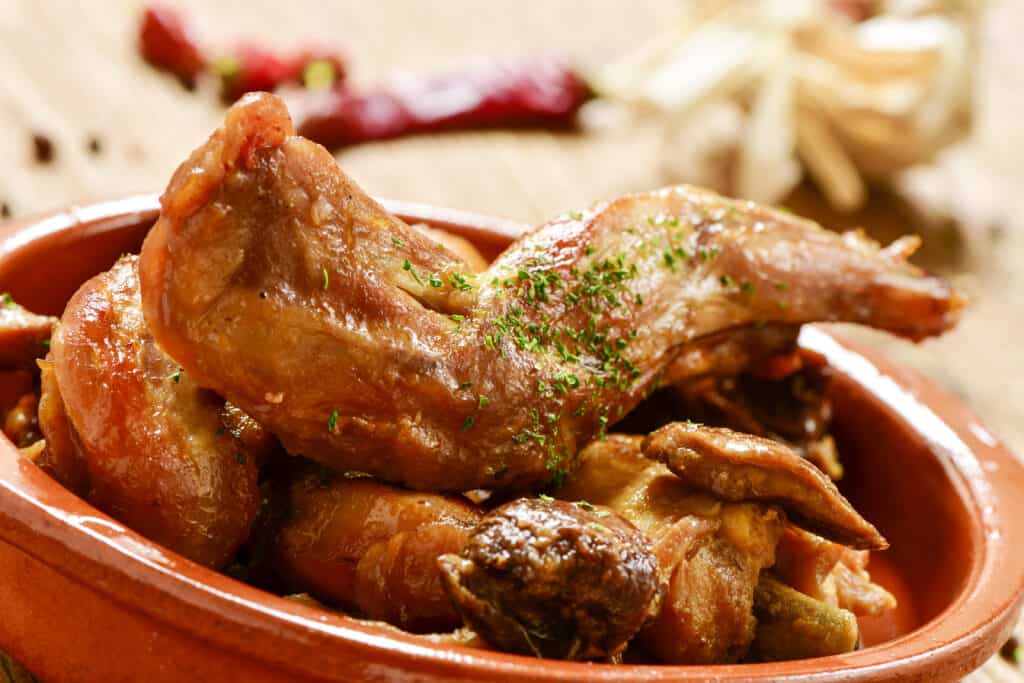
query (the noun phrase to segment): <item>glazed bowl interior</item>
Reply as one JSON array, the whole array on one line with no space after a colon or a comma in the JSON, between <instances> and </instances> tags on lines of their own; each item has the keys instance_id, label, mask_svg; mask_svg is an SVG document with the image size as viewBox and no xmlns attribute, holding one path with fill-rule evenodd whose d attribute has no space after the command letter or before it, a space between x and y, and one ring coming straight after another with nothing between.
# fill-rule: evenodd
<instances>
[{"instance_id":1,"label":"glazed bowl interior","mask_svg":"<svg viewBox=\"0 0 1024 683\"><path fill-rule=\"evenodd\" d=\"M963 407L932 385L836 338L835 333L811 326L801 336L801 344L824 355L833 368L834 434L846 472L840 488L892 544L888 551L872 555L871 575L895 594L901 604L894 614L861 621L864 648L848 655L792 662L714 667L714 675L724 680L777 680L808 675L813 680L889 680L879 672L897 673L909 680L953 680L983 662L1013 625L1024 579L1020 554L1021 532L1004 520L1024 519L1024 504L1012 492L1024 484L1020 466ZM560 680L584 675L609 680L701 680L711 672L703 667L605 666L544 662L508 655L440 646L290 603L199 567L132 533L52 483L5 442L0 445L0 523L6 500L12 517L47 513L66 527L62 531L0 528L0 541L22 547L36 543L31 554L48 564L47 539L64 543L52 551L82 554L84 571L103 573L105 562L160 604L182 602L195 610L195 625L170 611L166 617L179 629L196 629L211 642L314 680L344 680L353 671L351 662L335 675L325 672L352 656L380 666L376 673L421 670L441 678ZM156 198L148 196L82 208L7 230L0 252L0 287L32 310L58 315L82 281L110 267L121 254L136 251L157 214ZM523 227L506 221L388 201L387 207L410 222L425 222L465 235L493 258ZM256 637L203 632L203 615ZM255 650L262 636L281 644L275 651ZM22 657L36 659L32 647L19 640ZM103 520L104 531L80 521L85 518ZM998 479L985 472L1000 469Z\"/></svg>"}]
</instances>

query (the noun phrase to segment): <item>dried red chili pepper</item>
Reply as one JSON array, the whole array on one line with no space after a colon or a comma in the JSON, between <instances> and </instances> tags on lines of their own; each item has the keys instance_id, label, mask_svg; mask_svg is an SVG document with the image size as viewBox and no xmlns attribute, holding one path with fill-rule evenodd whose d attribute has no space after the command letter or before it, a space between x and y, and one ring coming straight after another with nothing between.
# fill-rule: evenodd
<instances>
[{"instance_id":1,"label":"dried red chili pepper","mask_svg":"<svg viewBox=\"0 0 1024 683\"><path fill-rule=\"evenodd\" d=\"M534 57L482 63L463 70L429 77L404 77L384 88L362 95L338 87L326 92L290 92L289 104L300 134L328 146L337 146L439 130L530 125L563 127L571 124L579 108L591 95L588 86L565 62L556 58Z\"/></svg>"},{"instance_id":2,"label":"dried red chili pepper","mask_svg":"<svg viewBox=\"0 0 1024 683\"><path fill-rule=\"evenodd\" d=\"M838 12L846 15L855 22L862 22L876 15L879 10L877 0L832 0L831 4L834 10Z\"/></svg>"},{"instance_id":3,"label":"dried red chili pepper","mask_svg":"<svg viewBox=\"0 0 1024 683\"><path fill-rule=\"evenodd\" d=\"M347 75L347 56L332 47L322 45L310 44L296 52L289 60L289 80L300 84L307 88L320 89L334 86L343 81Z\"/></svg>"},{"instance_id":4,"label":"dried red chili pepper","mask_svg":"<svg viewBox=\"0 0 1024 683\"><path fill-rule=\"evenodd\" d=\"M290 57L282 57L275 53L251 43L240 44L229 56L222 57L215 61L214 66L221 80L221 98L230 103L250 91L272 91L287 83L297 83L308 87L313 86L320 88L332 86L344 78L346 70L344 57L337 51L322 46L311 46L300 50Z\"/></svg>"},{"instance_id":5,"label":"dried red chili pepper","mask_svg":"<svg viewBox=\"0 0 1024 683\"><path fill-rule=\"evenodd\" d=\"M144 11L139 37L139 47L144 58L155 67L168 71L175 75L187 85L192 85L198 75L206 67L206 61L198 44L193 37L190 29L179 14L171 8L153 4Z\"/></svg>"},{"instance_id":6,"label":"dried red chili pepper","mask_svg":"<svg viewBox=\"0 0 1024 683\"><path fill-rule=\"evenodd\" d=\"M247 43L238 46L229 56L221 57L214 61L213 66L221 80L221 98L229 104L245 93L253 91L271 91L287 79L288 67L286 62L270 51L252 44Z\"/></svg>"},{"instance_id":7,"label":"dried red chili pepper","mask_svg":"<svg viewBox=\"0 0 1024 683\"><path fill-rule=\"evenodd\" d=\"M318 45L308 46L286 57L251 43L245 43L212 64L221 80L221 97L229 103L249 91L261 90L272 91L287 83L301 84L307 89L290 98L299 133L324 144L335 146L448 129L535 125L558 128L570 125L578 108L592 95L583 80L561 60L548 57L513 59L478 64L462 70L428 77L409 76L368 94L356 94L341 86L346 76L346 58L338 51ZM190 85L209 63L181 16L173 10L156 4L145 10L140 32L140 50L149 63L173 73Z\"/></svg>"}]
</instances>

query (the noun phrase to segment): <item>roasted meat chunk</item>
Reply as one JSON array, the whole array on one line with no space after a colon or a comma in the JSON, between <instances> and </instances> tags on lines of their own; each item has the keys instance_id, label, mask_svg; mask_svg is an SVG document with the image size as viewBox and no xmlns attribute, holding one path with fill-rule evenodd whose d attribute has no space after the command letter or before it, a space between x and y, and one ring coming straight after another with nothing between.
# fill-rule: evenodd
<instances>
[{"instance_id":1,"label":"roasted meat chunk","mask_svg":"<svg viewBox=\"0 0 1024 683\"><path fill-rule=\"evenodd\" d=\"M661 662L683 664L735 662L744 656L756 630L752 609L755 589L761 569L773 565L776 544L783 531L784 517L777 509L758 503L729 503L692 488L662 465L642 456L641 438L612 434L604 441L596 441L584 450L582 466L558 493L561 499L582 499L611 508L636 525L652 542L665 592L660 610L638 636L639 643Z\"/></svg>"},{"instance_id":2,"label":"roasted meat chunk","mask_svg":"<svg viewBox=\"0 0 1024 683\"><path fill-rule=\"evenodd\" d=\"M800 327L792 325L761 325L735 329L704 337L682 348L665 374L664 383L687 386L702 379L731 378L760 365L777 355L790 353L795 349Z\"/></svg>"},{"instance_id":3,"label":"roasted meat chunk","mask_svg":"<svg viewBox=\"0 0 1024 683\"><path fill-rule=\"evenodd\" d=\"M784 337L779 334L741 335L742 339L724 343L718 349L732 359L733 373L683 377L674 384L679 413L695 421L771 438L784 442L835 480L841 479L843 470L835 444L829 432L832 414L829 394L832 372L821 358L796 346L796 334L788 347L782 343ZM729 365L727 359L716 364L721 368Z\"/></svg>"},{"instance_id":4,"label":"roasted meat chunk","mask_svg":"<svg viewBox=\"0 0 1024 683\"><path fill-rule=\"evenodd\" d=\"M677 422L666 426L649 435L641 446L645 455L666 464L671 471L688 483L728 501L759 500L778 504L803 525L826 537L854 548L883 549L889 546L881 534L854 509L825 474L780 442L727 429Z\"/></svg>"},{"instance_id":5,"label":"roasted meat chunk","mask_svg":"<svg viewBox=\"0 0 1024 683\"><path fill-rule=\"evenodd\" d=\"M46 347L50 338L56 319L50 316L44 316L33 313L13 301L10 294L5 293L0 296L0 368L33 368L37 359L46 355Z\"/></svg>"},{"instance_id":6,"label":"roasted meat chunk","mask_svg":"<svg viewBox=\"0 0 1024 683\"><path fill-rule=\"evenodd\" d=\"M859 616L866 615L877 616L896 606L896 600L887 590L871 581L867 568L869 551L856 550L837 544L793 526L788 526L777 548L777 561L772 571L782 582L808 596L854 613Z\"/></svg>"},{"instance_id":7,"label":"roasted meat chunk","mask_svg":"<svg viewBox=\"0 0 1024 683\"><path fill-rule=\"evenodd\" d=\"M137 276L137 258L125 257L107 272L88 280L70 300L54 333L49 361L44 367L41 425L47 441L46 467L84 491L93 504L140 533L196 561L214 567L223 566L247 536L258 506L257 465L247 448L222 428L219 415L225 401L199 386L152 340L143 318Z\"/></svg>"},{"instance_id":8,"label":"roasted meat chunk","mask_svg":"<svg viewBox=\"0 0 1024 683\"><path fill-rule=\"evenodd\" d=\"M523 237L476 277L463 261L384 211L345 176L327 150L295 135L283 102L270 95L248 95L228 111L224 125L177 170L162 198L162 215L144 244L141 273L145 316L158 342L200 385L215 390L276 434L286 448L341 470L362 470L384 480L433 491L535 488L574 469L580 448L634 408L682 351L710 336L756 324L795 326L814 320L839 320L871 325L914 339L940 333L954 324L961 301L944 280L927 276L906 262L904 250L885 250L859 233L835 234L786 213L683 186L625 197L556 219Z\"/></svg>"},{"instance_id":9,"label":"roasted meat chunk","mask_svg":"<svg viewBox=\"0 0 1024 683\"><path fill-rule=\"evenodd\" d=\"M656 611L659 603L659 570L647 538L623 518L609 510L584 503L570 503L546 498L520 498L489 513L471 534L462 553L443 556L440 561L447 589L467 624L482 637L503 650L543 657L574 660L605 659L621 653L629 640Z\"/></svg>"},{"instance_id":10,"label":"roasted meat chunk","mask_svg":"<svg viewBox=\"0 0 1024 683\"><path fill-rule=\"evenodd\" d=\"M349 610L416 632L433 632L453 629L462 624L443 587L437 563L439 555L460 551L482 514L459 498L403 490L360 476L335 475L320 467L311 467L300 473L288 485L283 508L287 511L272 534L269 551L275 567L294 587Z\"/></svg>"},{"instance_id":11,"label":"roasted meat chunk","mask_svg":"<svg viewBox=\"0 0 1024 683\"><path fill-rule=\"evenodd\" d=\"M559 498L605 505L633 523L650 538L666 590L660 611L639 634L638 642L660 661L672 663L719 663L747 658L758 630L754 599L764 570L784 562L787 579L795 579L802 590L819 584L832 571L841 554L856 552L821 539L820 545L809 542L817 537L788 526L782 508L759 501L745 502L738 494L725 501L704 486L694 486L643 453L644 438L611 433L605 440L592 442L582 453L582 464L558 493ZM818 483L797 480L786 494L801 500L819 489ZM823 596L820 610L840 608L837 600ZM860 563L858 579L884 593L883 589L873 585ZM721 467L725 487L733 476L728 466ZM748 493L745 487L722 489L731 494ZM822 556L826 549L836 549L830 560ZM752 476L749 463L740 468L745 475ZM841 505L839 501L828 496L832 504ZM777 499L784 508L787 501Z\"/></svg>"}]
</instances>

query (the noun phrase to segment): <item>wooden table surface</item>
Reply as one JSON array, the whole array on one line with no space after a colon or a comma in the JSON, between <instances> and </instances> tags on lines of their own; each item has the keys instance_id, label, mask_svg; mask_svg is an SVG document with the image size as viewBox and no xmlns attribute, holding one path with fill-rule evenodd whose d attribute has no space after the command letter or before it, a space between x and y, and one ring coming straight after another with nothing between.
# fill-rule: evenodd
<instances>
[{"instance_id":1,"label":"wooden table surface","mask_svg":"<svg viewBox=\"0 0 1024 683\"><path fill-rule=\"evenodd\" d=\"M0 176L0 199L17 216L90 199L161 190L175 166L218 125L223 110L210 92L190 93L140 62L134 42L140 3L134 1L0 0L0 155L8 166ZM976 128L966 143L946 153L937 167L916 172L911 178L929 209L950 214L956 222L925 226L890 201L878 201L861 215L829 221L845 225L858 223L883 234L921 231L932 243L924 255L926 264L953 277L974 300L957 331L917 346L859 330L855 335L916 367L966 398L998 436L1024 454L1023 373L1024 267L1024 68L1024 2L993 2L980 30ZM215 45L243 36L287 48L312 37L348 48L354 81L367 84L399 68L430 69L475 56L558 50L595 64L632 47L677 15L680 0L536 0L350 1L329 4L306 0L267 2L187 0L180 3ZM659 131L654 125L583 135L522 132L458 133L361 146L337 154L346 171L373 194L486 212L532 222L617 194L666 185ZM55 141L55 161L44 166L34 160L31 138L38 131ZM996 661L976 676L980 680L1018 680L1011 666ZM814 201L798 205L827 216ZM88 150L92 138L99 142L99 152Z\"/></svg>"}]
</instances>

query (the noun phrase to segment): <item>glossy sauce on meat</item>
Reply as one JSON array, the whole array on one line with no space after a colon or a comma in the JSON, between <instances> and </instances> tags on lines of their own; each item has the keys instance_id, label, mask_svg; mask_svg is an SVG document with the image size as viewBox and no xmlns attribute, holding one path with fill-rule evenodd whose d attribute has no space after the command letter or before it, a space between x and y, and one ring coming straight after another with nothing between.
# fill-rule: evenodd
<instances>
[{"instance_id":1,"label":"glossy sauce on meat","mask_svg":"<svg viewBox=\"0 0 1024 683\"><path fill-rule=\"evenodd\" d=\"M340 606L415 632L443 631L457 627L461 622L441 584L437 560L442 554L460 551L482 514L463 500L439 495L406 491L362 477L335 476L315 467L289 484L284 508L288 511L272 535L271 551L275 567L296 586Z\"/></svg>"},{"instance_id":2,"label":"glossy sauce on meat","mask_svg":"<svg viewBox=\"0 0 1024 683\"><path fill-rule=\"evenodd\" d=\"M256 461L221 425L219 415L224 400L200 388L158 346L149 334L141 310L135 257L125 257L109 271L86 282L70 300L51 340L50 367L46 367L42 426L54 458L53 467L61 477L80 486L93 504L140 533L195 561L220 568L246 538L258 506Z\"/></svg>"}]
</instances>

